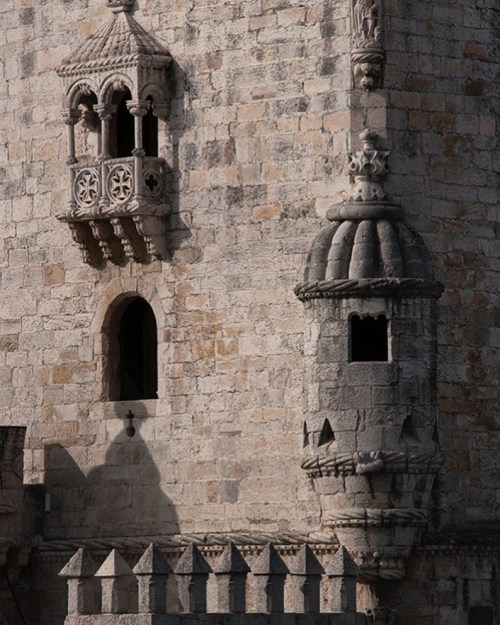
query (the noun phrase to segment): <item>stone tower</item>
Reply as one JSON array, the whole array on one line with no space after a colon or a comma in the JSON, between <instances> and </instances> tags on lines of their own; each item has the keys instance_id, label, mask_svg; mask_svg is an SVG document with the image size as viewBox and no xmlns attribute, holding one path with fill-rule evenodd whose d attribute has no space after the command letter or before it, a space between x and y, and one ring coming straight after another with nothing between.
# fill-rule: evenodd
<instances>
[{"instance_id":1,"label":"stone tower","mask_svg":"<svg viewBox=\"0 0 500 625\"><path fill-rule=\"evenodd\" d=\"M321 625L492 625L499 620L499 436L498 223L499 13L498 0L193 0L3 0L0 4L0 406L0 625L92 625L163 620L171 613L180 625L288 621Z\"/></svg>"}]
</instances>

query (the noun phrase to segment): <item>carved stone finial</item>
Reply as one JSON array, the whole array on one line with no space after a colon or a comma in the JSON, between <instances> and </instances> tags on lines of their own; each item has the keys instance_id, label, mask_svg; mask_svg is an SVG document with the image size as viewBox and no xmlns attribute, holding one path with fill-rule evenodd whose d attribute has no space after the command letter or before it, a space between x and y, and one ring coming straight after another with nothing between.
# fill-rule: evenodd
<instances>
[{"instance_id":1,"label":"carved stone finial","mask_svg":"<svg viewBox=\"0 0 500 625\"><path fill-rule=\"evenodd\" d=\"M349 161L348 166L351 174L355 180L355 186L350 200L355 202L378 201L383 201L387 200L386 194L381 184L382 179L386 176L389 170L387 159L390 153L388 150L380 150L375 147L375 142L378 134L365 129L360 135L364 149L355 153L349 153L348 156Z\"/></svg>"},{"instance_id":2,"label":"carved stone finial","mask_svg":"<svg viewBox=\"0 0 500 625\"><path fill-rule=\"evenodd\" d=\"M134 0L106 0L106 6L112 10L115 13L126 11L126 12L130 11L134 4Z\"/></svg>"}]
</instances>

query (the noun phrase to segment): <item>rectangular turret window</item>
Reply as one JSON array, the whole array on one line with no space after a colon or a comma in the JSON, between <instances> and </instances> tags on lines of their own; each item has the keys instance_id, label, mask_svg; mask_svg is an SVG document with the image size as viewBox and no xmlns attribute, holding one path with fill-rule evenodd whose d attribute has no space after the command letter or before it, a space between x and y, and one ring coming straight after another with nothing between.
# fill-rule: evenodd
<instances>
[{"instance_id":1,"label":"rectangular turret window","mask_svg":"<svg viewBox=\"0 0 500 625\"><path fill-rule=\"evenodd\" d=\"M468 625L494 625L495 622L493 608L489 606L474 606L469 608L468 617Z\"/></svg>"},{"instance_id":2,"label":"rectangular turret window","mask_svg":"<svg viewBox=\"0 0 500 625\"><path fill-rule=\"evenodd\" d=\"M388 361L388 319L383 315L378 315L377 317L353 315L350 318L350 362Z\"/></svg>"}]
</instances>

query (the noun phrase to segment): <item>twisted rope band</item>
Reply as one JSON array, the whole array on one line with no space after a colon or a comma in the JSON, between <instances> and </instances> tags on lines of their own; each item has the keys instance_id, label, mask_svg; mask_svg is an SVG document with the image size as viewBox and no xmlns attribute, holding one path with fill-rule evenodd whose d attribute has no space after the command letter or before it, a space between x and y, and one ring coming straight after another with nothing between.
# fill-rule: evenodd
<instances>
[{"instance_id":1,"label":"twisted rope band","mask_svg":"<svg viewBox=\"0 0 500 625\"><path fill-rule=\"evenodd\" d=\"M355 508L351 509L339 510L327 512L324 517L324 522L333 528L346 527L378 527L394 525L407 526L423 526L427 525L428 515L426 510L414 508L391 508L385 509L363 508Z\"/></svg>"},{"instance_id":2,"label":"twisted rope band","mask_svg":"<svg viewBox=\"0 0 500 625\"><path fill-rule=\"evenodd\" d=\"M303 283L296 286L294 291L298 298L303 301L309 299L378 296L418 296L434 298L438 299L443 291L443 286L440 282L421 279L409 278L375 278L371 279L345 279L323 280Z\"/></svg>"},{"instance_id":3,"label":"twisted rope band","mask_svg":"<svg viewBox=\"0 0 500 625\"><path fill-rule=\"evenodd\" d=\"M307 472L308 476L316 478L320 477L346 475L363 475L371 473L434 473L440 470L443 463L443 456L441 452L431 451L389 451L378 450L365 452L331 452L327 455L317 454L303 460L300 467Z\"/></svg>"},{"instance_id":4,"label":"twisted rope band","mask_svg":"<svg viewBox=\"0 0 500 625\"><path fill-rule=\"evenodd\" d=\"M192 543L203 550L217 550L221 549L230 542L242 548L251 551L255 548L259 548L271 543L278 548L296 548L305 543L319 549L325 546L333 547L339 543L333 532L327 530L322 532L306 533L297 532L275 533L264 533L260 532L244 533L231 533L185 534L165 536L149 536L91 539L68 539L44 541L37 545L38 551L75 551L81 547L94 550L125 549L139 550L144 549L152 542L161 549L172 550L182 549Z\"/></svg>"}]
</instances>

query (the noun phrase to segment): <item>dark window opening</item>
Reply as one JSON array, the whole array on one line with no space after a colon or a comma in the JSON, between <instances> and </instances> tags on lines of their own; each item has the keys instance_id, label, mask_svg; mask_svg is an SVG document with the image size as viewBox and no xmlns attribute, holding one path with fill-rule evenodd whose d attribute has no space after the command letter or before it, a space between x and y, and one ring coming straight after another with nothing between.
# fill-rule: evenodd
<instances>
[{"instance_id":1,"label":"dark window opening","mask_svg":"<svg viewBox=\"0 0 500 625\"><path fill-rule=\"evenodd\" d=\"M469 608L468 617L468 625L495 625L494 612L492 606L474 606Z\"/></svg>"},{"instance_id":2,"label":"dark window opening","mask_svg":"<svg viewBox=\"0 0 500 625\"><path fill-rule=\"evenodd\" d=\"M143 145L146 156L158 157L158 119L153 113L152 107L153 103L152 97L148 95L147 100L151 104L146 114L143 118Z\"/></svg>"},{"instance_id":3,"label":"dark window opening","mask_svg":"<svg viewBox=\"0 0 500 625\"><path fill-rule=\"evenodd\" d=\"M384 361L388 361L388 322L384 314L377 317L361 317L357 315L352 315L350 319L350 334L351 362Z\"/></svg>"},{"instance_id":4,"label":"dark window opening","mask_svg":"<svg viewBox=\"0 0 500 625\"><path fill-rule=\"evenodd\" d=\"M119 347L120 357L119 364L120 386L119 400L157 399L157 330L155 316L149 304L141 298L136 298L128 305L123 314L120 325L119 334Z\"/></svg>"},{"instance_id":5,"label":"dark window opening","mask_svg":"<svg viewBox=\"0 0 500 625\"><path fill-rule=\"evenodd\" d=\"M134 118L127 108L126 101L132 99L131 92L127 89L122 92L114 92L112 102L116 107L116 112L114 113L110 123L110 155L114 158L121 158L131 156L134 148L135 135L134 132Z\"/></svg>"}]
</instances>

